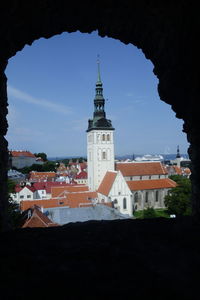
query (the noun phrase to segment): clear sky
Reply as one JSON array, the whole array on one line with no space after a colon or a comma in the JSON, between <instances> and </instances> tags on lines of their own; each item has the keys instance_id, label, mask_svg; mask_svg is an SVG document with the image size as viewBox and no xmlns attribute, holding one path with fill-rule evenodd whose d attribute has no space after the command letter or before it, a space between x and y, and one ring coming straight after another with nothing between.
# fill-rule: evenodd
<instances>
[{"instance_id":1,"label":"clear sky","mask_svg":"<svg viewBox=\"0 0 200 300\"><path fill-rule=\"evenodd\" d=\"M23 50L10 59L6 72L8 79L9 115L8 113L9 128L7 136L10 150L28 150L32 152L45 152L49 156L86 156L86 131L89 118L92 118L93 110L93 102L95 94L95 85L97 78L97 55L100 54L100 68L106 102L105 107L107 118L112 120L115 131L115 155L138 154L170 154L175 153L178 144L182 154L187 153L188 143L185 135L182 131L183 121L176 118L170 106L159 99L157 88L158 80L153 73L153 64L147 60L141 50L130 44L126 45L117 40L99 37L96 31L91 34L83 34L79 32L57 35L49 39L39 39L30 46L25 46Z\"/></svg>"}]
</instances>

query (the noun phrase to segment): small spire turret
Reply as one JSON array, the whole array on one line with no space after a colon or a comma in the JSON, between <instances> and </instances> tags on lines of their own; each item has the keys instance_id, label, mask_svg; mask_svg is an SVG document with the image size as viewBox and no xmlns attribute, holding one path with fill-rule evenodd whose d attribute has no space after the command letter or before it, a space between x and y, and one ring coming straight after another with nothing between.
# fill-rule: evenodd
<instances>
[{"instance_id":1,"label":"small spire turret","mask_svg":"<svg viewBox=\"0 0 200 300\"><path fill-rule=\"evenodd\" d=\"M180 157L179 144L177 147L177 153L176 158L180 158Z\"/></svg>"}]
</instances>

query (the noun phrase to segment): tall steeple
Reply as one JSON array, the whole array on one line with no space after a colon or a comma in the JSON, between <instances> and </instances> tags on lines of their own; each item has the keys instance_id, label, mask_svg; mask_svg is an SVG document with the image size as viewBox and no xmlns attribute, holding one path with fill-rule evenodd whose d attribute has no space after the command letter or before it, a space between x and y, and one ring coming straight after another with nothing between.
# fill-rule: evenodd
<instances>
[{"instance_id":1,"label":"tall steeple","mask_svg":"<svg viewBox=\"0 0 200 300\"><path fill-rule=\"evenodd\" d=\"M100 63L99 58L98 56L97 65L97 79L95 91L96 91L94 101L94 110L93 117L92 121L90 118L88 121L88 127L87 132L93 130L93 129L100 130L107 129L114 130L113 126L112 128L111 120L106 119L106 113L104 108L105 104L105 100L103 96L103 84L101 80L100 67Z\"/></svg>"},{"instance_id":2,"label":"tall steeple","mask_svg":"<svg viewBox=\"0 0 200 300\"><path fill-rule=\"evenodd\" d=\"M95 92L94 103L94 107L93 118L88 120L87 139L87 154L88 186L91 191L97 190L101 182L105 175L108 170L114 170L114 129L112 125L111 121L106 118L105 105L105 100L103 96L103 86L101 78L100 69L100 63L98 58L97 65L97 78Z\"/></svg>"}]
</instances>

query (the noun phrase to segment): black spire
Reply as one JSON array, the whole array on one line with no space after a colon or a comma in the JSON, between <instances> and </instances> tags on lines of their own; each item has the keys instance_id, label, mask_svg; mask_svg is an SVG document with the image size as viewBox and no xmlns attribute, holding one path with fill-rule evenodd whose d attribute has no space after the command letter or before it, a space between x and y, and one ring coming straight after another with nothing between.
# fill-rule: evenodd
<instances>
[{"instance_id":1,"label":"black spire","mask_svg":"<svg viewBox=\"0 0 200 300\"><path fill-rule=\"evenodd\" d=\"M180 158L180 157L179 144L177 147L177 153L176 158Z\"/></svg>"},{"instance_id":2,"label":"black spire","mask_svg":"<svg viewBox=\"0 0 200 300\"><path fill-rule=\"evenodd\" d=\"M100 130L104 130L108 129L110 130L114 130L114 128L112 126L111 120L106 119L106 114L104 108L105 104L105 100L103 96L103 85L101 80L100 71L100 67L99 56L97 61L98 71L98 76L95 90L96 92L94 100L94 110L93 117L92 121L90 118L88 121L88 127L87 132L93 130L93 129Z\"/></svg>"}]
</instances>

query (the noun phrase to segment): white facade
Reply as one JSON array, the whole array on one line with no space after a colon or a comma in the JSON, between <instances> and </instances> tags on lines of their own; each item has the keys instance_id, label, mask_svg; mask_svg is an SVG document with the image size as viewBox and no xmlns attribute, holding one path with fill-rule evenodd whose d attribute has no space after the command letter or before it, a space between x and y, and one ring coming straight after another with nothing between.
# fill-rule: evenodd
<instances>
[{"instance_id":1,"label":"white facade","mask_svg":"<svg viewBox=\"0 0 200 300\"><path fill-rule=\"evenodd\" d=\"M35 191L30 190L28 186L24 186L19 192L13 193L10 194L10 197L17 202L20 203L20 201L34 200L49 199L51 198L51 194L47 194L45 189L41 190L33 190Z\"/></svg>"},{"instance_id":2,"label":"white facade","mask_svg":"<svg viewBox=\"0 0 200 300\"><path fill-rule=\"evenodd\" d=\"M21 202L19 201L26 200L34 200L35 198L35 192L31 191L28 187L24 186L26 187L22 188L19 192L13 193L10 194L11 198L19 203Z\"/></svg>"},{"instance_id":3,"label":"white facade","mask_svg":"<svg viewBox=\"0 0 200 300\"><path fill-rule=\"evenodd\" d=\"M125 180L120 171L113 171L117 174L115 178L109 191L108 195L105 195L99 192L98 191L98 195L99 203L108 202L112 202L114 208L116 208L120 213L125 214L126 214L132 217L133 215L133 206L132 193L129 188L126 181Z\"/></svg>"},{"instance_id":4,"label":"white facade","mask_svg":"<svg viewBox=\"0 0 200 300\"><path fill-rule=\"evenodd\" d=\"M145 190L136 191L132 191L133 195L133 202L134 210L141 210L146 209L149 207L153 207L154 209L165 208L164 199L170 189L166 188L162 188L164 189Z\"/></svg>"},{"instance_id":5,"label":"white facade","mask_svg":"<svg viewBox=\"0 0 200 300\"><path fill-rule=\"evenodd\" d=\"M89 189L93 191L97 190L104 176L108 170L114 170L114 134L113 130L92 130L87 133L87 156L88 162L87 160L88 172L88 183Z\"/></svg>"}]
</instances>

